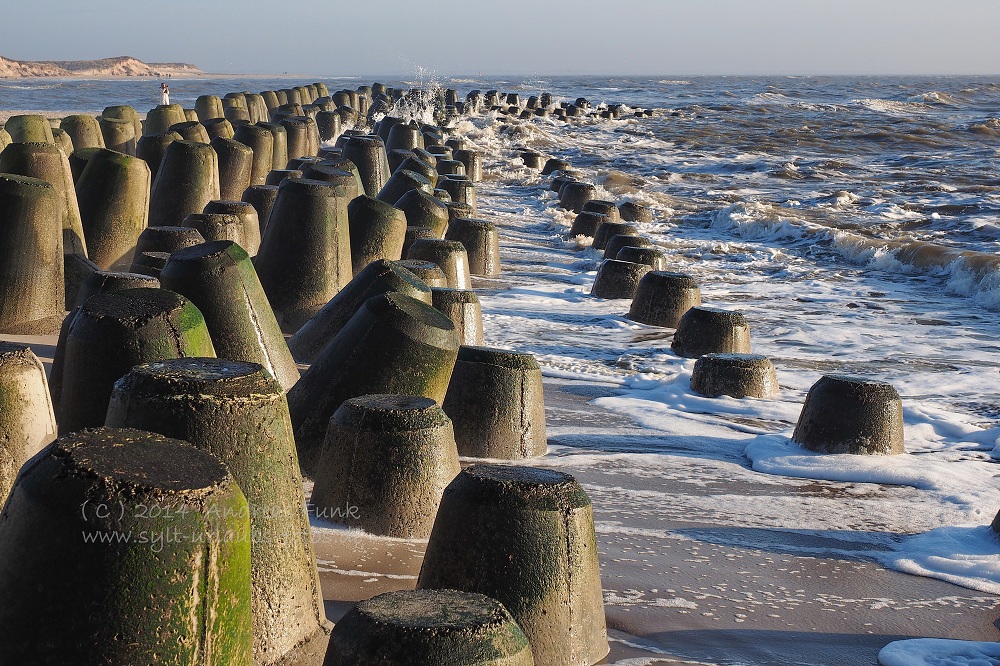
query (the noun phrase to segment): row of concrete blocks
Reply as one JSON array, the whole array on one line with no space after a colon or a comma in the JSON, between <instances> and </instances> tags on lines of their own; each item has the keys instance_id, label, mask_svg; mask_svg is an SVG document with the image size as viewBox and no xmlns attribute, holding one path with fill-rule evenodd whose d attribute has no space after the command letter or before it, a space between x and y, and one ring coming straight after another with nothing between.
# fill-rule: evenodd
<instances>
[{"instance_id":1,"label":"row of concrete blocks","mask_svg":"<svg viewBox=\"0 0 1000 666\"><path fill-rule=\"evenodd\" d=\"M10 144L0 155L0 168L56 184L51 193L40 183L5 177L0 185L12 219L40 218L49 223L60 218L52 206L73 212L62 215L64 245L86 266L88 252L97 268L125 269L131 266L137 237L146 225L157 227L186 225L200 230L206 239L235 239L255 256L281 181L295 176L304 180L288 189L325 191L328 196L315 197L323 209L323 199L347 199L354 235L367 234L369 243L356 243L351 257L355 270L367 264L375 255L405 243L409 226L415 239L442 236L449 217L475 216L474 184L464 169L481 178L481 158L476 151L456 147L457 160L441 159L421 148L395 149L388 155L377 135L346 136L340 148L325 149L325 156L304 155L280 166L300 166L303 170L268 170L264 184L246 187L248 168L236 169L244 176L221 187L226 172L213 145L172 139L160 157L147 156L148 162L101 148L76 150L68 161L53 144ZM60 239L40 228L26 239L31 246L9 245L10 256L35 257L19 265L36 275L31 280L14 280L30 287L30 291L5 300L0 309L0 330L7 332L46 332L64 305L73 305L81 271L70 271L42 258L52 256ZM470 222L454 226L453 237L462 236L473 249L470 270L489 275L499 269L490 225ZM324 304L338 288L336 275L326 293L303 296ZM258 223L254 223L247 206L231 200L241 196L257 210ZM450 157L452 148L442 142L428 147ZM139 255L139 263L162 264L163 258ZM243 166L248 167L257 151L236 142L249 156ZM150 193L150 170L158 171ZM263 149L270 167L270 144ZM338 209L332 216L346 218ZM77 173L75 189L71 176ZM337 238L326 238L327 246ZM65 282L65 294L58 287Z\"/></svg>"},{"instance_id":2,"label":"row of concrete blocks","mask_svg":"<svg viewBox=\"0 0 1000 666\"><path fill-rule=\"evenodd\" d=\"M742 313L702 306L699 284L690 275L668 271L667 257L651 240L640 235L636 224L653 222L651 209L629 201L622 204L597 199L596 187L579 179L564 161L545 165L553 176L551 189L559 193L559 206L577 212L569 236L593 236L592 249L605 251L591 293L603 299L633 299L627 317L640 323L676 329L670 347L679 356L697 359L689 386L697 393L711 397L720 396L770 398L779 390L774 364L765 356L751 353L749 324ZM824 453L897 454L905 452L901 399L891 384L865 378L827 374L810 389L792 438L810 450Z\"/></svg>"},{"instance_id":3,"label":"row of concrete blocks","mask_svg":"<svg viewBox=\"0 0 1000 666\"><path fill-rule=\"evenodd\" d=\"M186 358L139 364L116 384L105 427L79 431L56 440L23 466L0 520L0 586L6 603L0 609L0 657L6 662L71 663L391 664L593 664L608 652L593 516L589 498L570 475L522 466L476 465L460 473L456 451L446 443L449 420L432 400L418 396L374 395L347 400L330 422L329 436L361 473L373 473L369 490L349 497L358 509L410 522L418 503L401 512L385 502L399 495L439 504L415 592L393 593L361 604L332 630L326 621L292 436L292 424L282 390L260 365L205 358ZM374 469L362 463L381 457Z\"/></svg>"},{"instance_id":4,"label":"row of concrete blocks","mask_svg":"<svg viewBox=\"0 0 1000 666\"><path fill-rule=\"evenodd\" d=\"M153 498L167 502L156 505L161 519L164 507L177 509L169 491L182 490L186 517L189 509L201 509L201 515L180 527L228 536L191 548L189 543L171 547L168 555L147 548L111 547L115 558L93 550L76 561L89 570L94 586L79 585L79 597L53 599L51 589L41 598L14 593L20 604L2 616L18 639L7 644L10 654L20 657L28 651L37 656L40 641L30 636L50 636L51 628L44 622L67 613L51 612L52 604L64 603L64 608L95 607L107 598L97 595L94 589L133 589L139 583L150 595L134 595L134 603L118 606L114 618L88 613L68 631L65 625L59 626L63 639L45 645L51 655L73 654L81 635L105 637L92 652L95 663L115 658L138 662L146 660L142 650L153 651L187 664L192 652L221 663L247 663L248 650L237 647L248 636L245 612L236 607L250 605L252 653L257 663L273 663L277 654L284 660L294 652L306 659L317 634L327 631L321 610L306 601L315 597L317 589L283 570L256 566L259 547L250 546L250 557L242 550L244 541L236 537L248 530L283 542L302 543L302 539L289 538L287 520L283 526L286 532L278 535L264 523L254 530L255 507L276 505L281 500L270 495L284 487L280 480L260 478L259 469L268 469L280 476L289 470L280 461L295 461L286 448L273 445L274 426L237 424L247 385L258 385L263 378L275 384L266 394L282 393L282 388L261 365L200 358L181 358L131 366L133 371L115 384L107 411L107 426L135 427L152 430L155 422L161 430L178 429L165 434L192 440L203 438L214 428L237 441L218 447L232 456L224 461L233 477L242 476L245 481L236 483L250 504L244 513L227 480L208 469L211 461L193 459L173 442L153 442L145 431L78 431L67 435L34 458L23 469L5 510L5 521L15 538L0 537L0 543L12 544L39 528L38 518L47 525L55 514L44 514L49 507L39 507L36 491L50 482L58 485L69 479L98 477L102 492L121 493L131 502L149 508ZM505 556L498 559L494 551L481 548L486 535L495 538L503 534L494 526L470 541L469 554L460 558L465 577L455 577L456 565L449 559L456 547L453 537L431 538L431 543L442 543L440 574L426 564L420 585L435 588L434 576L448 578L447 587L469 589L481 585L512 608L513 618L523 627L523 635L512 621L502 622L506 632L501 643L484 643L495 636L491 629L477 636L461 630L454 634L465 642L468 655L482 655L486 644L509 651L495 654L499 663L531 663L533 652L536 663L592 663L608 652L589 502L571 477L529 468L483 470L476 478L495 478L497 506L488 513L505 524L515 515L508 510L512 496L522 495L527 508L525 517L535 529L534 537L525 540L524 528L515 530L496 543ZM449 386L458 372L450 370L442 383L449 357L454 370L467 363L474 377L475 389L466 392L475 398L472 409L482 409L484 418L472 418L472 426L482 428L490 416L490 398L482 392L493 383L501 390L500 409L513 387L517 387L514 411L503 414L501 419L515 423L519 456L534 446L544 451L544 423L539 370L531 357L482 348L459 348L453 322L420 300L395 291L382 293L364 301L337 336L326 345L303 381L315 371L315 381L297 384L290 396L293 407L285 432L291 432L297 420L310 424L317 410L332 410L355 390L367 388L378 390L397 389L392 383L400 376L405 389L415 386L423 393L434 392L439 402L441 386ZM88 354L86 350L95 351L110 338L117 351L136 349L140 357L129 362L154 360L141 354L172 356L210 355L222 342L214 343L205 320L218 319L225 334L216 337L250 338L247 328L260 340L274 337L277 321L251 303L262 291L254 288L254 271L247 254L232 241L215 241L171 253L159 273L160 279L185 281L216 306L215 317L202 315L198 308L177 293L155 288L137 288L113 292L111 285L135 287L134 281L153 287L148 277L93 273L92 279L109 290L84 299L67 328L64 359L61 366L64 400L77 403L78 393L67 398L66 388L80 373L77 366L87 366L84 357L93 355L92 378L117 372L105 366L111 355ZM454 598L452 593L425 593L417 606L410 605L412 613L400 615L400 642L415 626L425 625L427 612L449 613L465 604L467 610L478 610L468 615L470 626L492 617L488 627L496 626L497 602L475 597ZM5 589L18 590L17 584L39 579L34 574L52 562L25 551L11 558L0 583ZM178 523L157 523L151 531L147 515L125 521L125 509L116 521L102 522L108 516L96 515L91 527L102 534L122 534L125 527L145 527L145 534L169 535ZM199 587L186 597L167 588L183 577L183 564L198 556L205 562L206 586ZM429 413L444 424L451 420L440 416L441 409L425 398L399 396L375 398L377 412L389 400L391 411L398 417L401 405L416 405L417 411ZM298 588L292 596L298 600L299 616L280 617L275 608L275 578L284 576L284 583ZM192 602L201 603L205 618L213 619L196 633L204 642L182 632L181 618L188 618ZM451 659L457 644L442 640L441 632L430 632L422 642L440 658ZM509 572L489 568L508 565L512 548L515 555L529 564L519 585L511 586ZM251 601L236 593L241 586L240 562L250 561ZM70 482L71 492L108 500L97 505L112 506L116 498ZM145 619L156 618L159 628L156 642L127 639L148 634L152 627L134 616L141 612ZM190 396L194 402L207 399L211 407L230 416L229 422L207 408L192 409L192 402L174 398L174 393ZM468 516L459 515L443 521L445 533L457 528L467 533ZM439 433L427 437L432 443L444 441L453 461L457 462L457 446ZM398 369L371 367L386 356L385 348L412 362L398 358L386 359L386 364L399 363ZM537 502L547 494L551 499L542 501L553 520L539 525ZM240 457L246 449L275 456L271 461L245 460ZM407 498L406 489L395 486L390 491L374 497ZM482 484L476 481L472 495L476 507L482 508ZM246 304L234 303L233 286L244 289ZM342 663L342 658L331 643L328 663ZM263 432L269 445L252 446L251 438ZM419 510L425 526L428 507L410 497ZM282 504L281 514L301 514L297 507ZM249 512L251 521L242 524L228 519ZM416 450L426 441L419 433L409 447ZM377 517L393 513L386 505L375 507ZM161 603L165 613L150 612L149 603ZM566 521L567 512L582 514L582 521ZM426 468L441 476L436 457ZM416 276L404 275L407 284L420 286ZM562 557L549 552L554 545L567 551ZM344 631L349 647L350 641L359 638L354 631ZM164 646L160 642L166 634L179 639ZM381 432L375 439L392 441L392 433ZM221 520L217 511L205 511L206 506L225 508ZM292 520L291 536L302 533ZM124 329L131 342L114 335ZM218 380L217 391L210 388L208 379ZM411 506L411 517L403 522L415 530ZM136 478L147 495L133 488ZM397 277L406 270L390 265ZM207 421L194 423L200 411ZM73 498L61 509L75 508ZM160 410L154 408L155 396L160 397ZM146 444L140 457L134 447ZM218 455L210 443L200 445ZM355 468L362 463L355 456L351 461ZM151 237L165 228L151 228ZM253 350L259 356L265 343ZM88 621L99 618L100 628ZM290 642L295 646L280 655ZM236 342L235 347L255 347ZM491 361L501 372L491 371ZM343 458L332 454L335 464ZM446 391L442 401L450 405ZM235 366L248 366L246 373ZM481 445L483 437L472 438ZM264 625L274 628L270 635ZM169 468L176 461L178 469Z\"/></svg>"}]
</instances>

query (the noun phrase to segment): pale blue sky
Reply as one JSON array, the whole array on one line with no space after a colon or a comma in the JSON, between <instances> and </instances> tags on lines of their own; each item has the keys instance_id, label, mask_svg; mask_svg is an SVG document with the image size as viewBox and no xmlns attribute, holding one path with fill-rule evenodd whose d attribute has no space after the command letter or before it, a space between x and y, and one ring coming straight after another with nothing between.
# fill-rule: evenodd
<instances>
[{"instance_id":1,"label":"pale blue sky","mask_svg":"<svg viewBox=\"0 0 1000 666\"><path fill-rule=\"evenodd\" d=\"M128 54L147 61L186 61L216 73L292 73L321 75L412 74L420 67L440 75L489 74L1000 74L1000 2L996 0L483 0L177 0L130 2L126 0L9 0L0 14L0 55L25 60L89 59Z\"/></svg>"}]
</instances>

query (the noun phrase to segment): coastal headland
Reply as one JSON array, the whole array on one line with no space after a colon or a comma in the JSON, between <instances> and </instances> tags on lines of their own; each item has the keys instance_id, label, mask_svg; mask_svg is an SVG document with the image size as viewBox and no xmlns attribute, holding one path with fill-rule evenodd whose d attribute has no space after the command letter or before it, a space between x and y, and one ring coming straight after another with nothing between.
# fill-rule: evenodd
<instances>
[{"instance_id":1,"label":"coastal headland","mask_svg":"<svg viewBox=\"0 0 1000 666\"><path fill-rule=\"evenodd\" d=\"M199 76L205 74L197 66L186 63L146 63L130 56L121 56L92 60L68 61L20 61L0 56L0 78L85 77L169 77Z\"/></svg>"}]
</instances>

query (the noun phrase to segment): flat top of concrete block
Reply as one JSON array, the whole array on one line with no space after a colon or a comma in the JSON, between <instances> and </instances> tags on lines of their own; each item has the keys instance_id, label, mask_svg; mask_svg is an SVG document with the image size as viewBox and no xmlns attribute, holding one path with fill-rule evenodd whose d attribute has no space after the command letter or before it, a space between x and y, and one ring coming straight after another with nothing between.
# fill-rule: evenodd
<instances>
[{"instance_id":1,"label":"flat top of concrete block","mask_svg":"<svg viewBox=\"0 0 1000 666\"><path fill-rule=\"evenodd\" d=\"M867 377L844 374L829 374L824 376L813 385L814 387L822 383L832 388L834 386L846 391L857 391L869 396L877 396L899 400L900 398L897 391L890 383Z\"/></svg>"},{"instance_id":2,"label":"flat top of concrete block","mask_svg":"<svg viewBox=\"0 0 1000 666\"><path fill-rule=\"evenodd\" d=\"M757 354L729 353L709 353L701 356L698 361L718 361L735 364L755 364L769 360L765 355Z\"/></svg>"},{"instance_id":3,"label":"flat top of concrete block","mask_svg":"<svg viewBox=\"0 0 1000 666\"><path fill-rule=\"evenodd\" d=\"M477 464L463 470L446 489L445 494L458 493L463 500L486 504L512 503L533 509L547 511L559 511L590 506L590 499L573 476L552 470L518 465Z\"/></svg>"},{"instance_id":4,"label":"flat top of concrete block","mask_svg":"<svg viewBox=\"0 0 1000 666\"><path fill-rule=\"evenodd\" d=\"M444 349L457 349L459 345L453 322L444 314L427 304L399 292L389 292L374 296L366 301L364 307L371 309L379 319L388 325L392 325L426 343Z\"/></svg>"},{"instance_id":5,"label":"flat top of concrete block","mask_svg":"<svg viewBox=\"0 0 1000 666\"><path fill-rule=\"evenodd\" d=\"M747 325L745 317L742 313L715 307L707 306L692 306L684 316L690 315L694 316L701 315L705 315L719 319L729 320L735 325Z\"/></svg>"},{"instance_id":6,"label":"flat top of concrete block","mask_svg":"<svg viewBox=\"0 0 1000 666\"><path fill-rule=\"evenodd\" d=\"M370 394L346 400L331 417L331 421L339 425L360 430L391 431L409 431L446 426L451 421L437 403L432 399L420 396L389 394Z\"/></svg>"},{"instance_id":7,"label":"flat top of concrete block","mask_svg":"<svg viewBox=\"0 0 1000 666\"><path fill-rule=\"evenodd\" d=\"M515 352L503 349L480 346L463 345L459 349L457 362L474 363L479 363L497 366L513 370L541 370L533 354Z\"/></svg>"},{"instance_id":8,"label":"flat top of concrete block","mask_svg":"<svg viewBox=\"0 0 1000 666\"><path fill-rule=\"evenodd\" d=\"M22 191L27 187L37 188L49 190L54 190L53 185L46 181L40 179L12 174L4 173L0 173L0 191L15 192Z\"/></svg>"},{"instance_id":9,"label":"flat top of concrete block","mask_svg":"<svg viewBox=\"0 0 1000 666\"><path fill-rule=\"evenodd\" d=\"M243 399L262 396L270 398L282 395L282 388L277 382L260 364L212 358L187 357L139 364L115 384L116 390L137 398L149 397L189 399L202 399L206 396Z\"/></svg>"},{"instance_id":10,"label":"flat top of concrete block","mask_svg":"<svg viewBox=\"0 0 1000 666\"><path fill-rule=\"evenodd\" d=\"M476 228L488 231L492 231L496 229L495 224L486 220L463 217L453 219L450 223L451 227L459 227Z\"/></svg>"},{"instance_id":11,"label":"flat top of concrete block","mask_svg":"<svg viewBox=\"0 0 1000 666\"><path fill-rule=\"evenodd\" d=\"M85 478L99 478L110 486L118 486L122 491L132 487L146 492L158 490L170 493L208 491L228 481L229 475L224 465L209 453L201 450L186 442L135 429L96 428L74 432L55 441L50 451L51 456L60 460L65 472Z\"/></svg>"},{"instance_id":12,"label":"flat top of concrete block","mask_svg":"<svg viewBox=\"0 0 1000 666\"><path fill-rule=\"evenodd\" d=\"M134 288L124 290L95 294L80 307L80 313L85 313L96 320L113 320L128 328L138 329L154 318L189 306L189 301L179 294L165 289ZM150 254L166 254L164 253L146 253Z\"/></svg>"},{"instance_id":13,"label":"flat top of concrete block","mask_svg":"<svg viewBox=\"0 0 1000 666\"><path fill-rule=\"evenodd\" d=\"M514 622L502 604L491 598L481 594L441 589L437 590L412 590L384 593L358 604L358 611L381 623L406 627L417 627L431 629L472 629L482 627L501 626Z\"/></svg>"},{"instance_id":14,"label":"flat top of concrete block","mask_svg":"<svg viewBox=\"0 0 1000 666\"><path fill-rule=\"evenodd\" d=\"M480 303L480 300L474 291L444 287L431 287L433 303L437 303L440 299L441 302L474 303Z\"/></svg>"},{"instance_id":15,"label":"flat top of concrete block","mask_svg":"<svg viewBox=\"0 0 1000 666\"><path fill-rule=\"evenodd\" d=\"M0 365L9 365L14 363L21 364L29 364L36 367L40 362L31 350L30 345L21 343L0 341Z\"/></svg>"}]
</instances>

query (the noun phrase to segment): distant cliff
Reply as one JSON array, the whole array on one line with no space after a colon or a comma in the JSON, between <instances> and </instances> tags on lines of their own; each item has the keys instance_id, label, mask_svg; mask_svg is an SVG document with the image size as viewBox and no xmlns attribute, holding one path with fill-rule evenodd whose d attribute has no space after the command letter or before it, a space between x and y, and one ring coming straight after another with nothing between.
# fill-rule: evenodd
<instances>
[{"instance_id":1,"label":"distant cliff","mask_svg":"<svg viewBox=\"0 0 1000 666\"><path fill-rule=\"evenodd\" d=\"M17 61L0 56L0 78L55 77L101 77L138 76L155 77L167 75L176 76L204 74L199 68L193 65L184 63L146 63L129 56L125 56L85 61Z\"/></svg>"}]
</instances>

